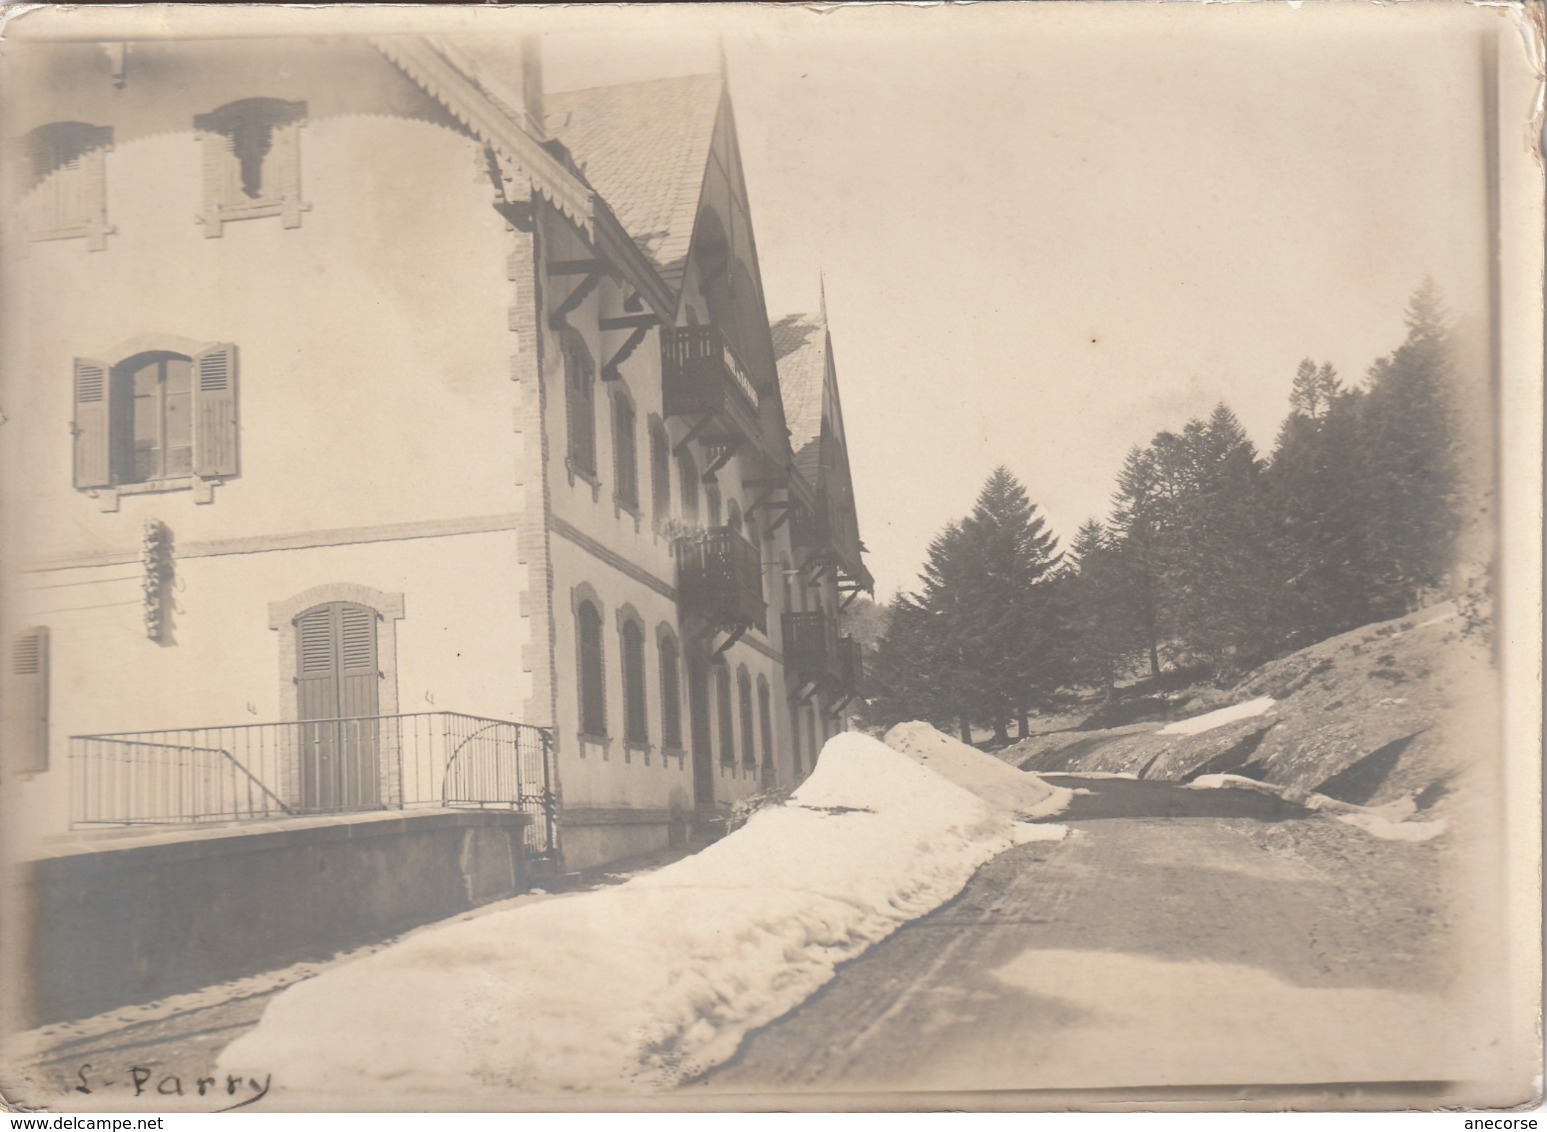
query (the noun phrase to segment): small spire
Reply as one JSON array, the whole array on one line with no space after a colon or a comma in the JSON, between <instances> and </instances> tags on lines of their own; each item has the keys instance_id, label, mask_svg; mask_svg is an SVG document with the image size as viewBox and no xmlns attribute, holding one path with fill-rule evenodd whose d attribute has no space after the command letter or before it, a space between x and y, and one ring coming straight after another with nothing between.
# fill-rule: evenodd
<instances>
[{"instance_id":1,"label":"small spire","mask_svg":"<svg viewBox=\"0 0 1547 1132\"><path fill-rule=\"evenodd\" d=\"M728 78L728 67L725 47L724 34L717 36L717 50L718 72L722 80L722 86Z\"/></svg>"},{"instance_id":2,"label":"small spire","mask_svg":"<svg viewBox=\"0 0 1547 1132\"><path fill-rule=\"evenodd\" d=\"M825 327L827 321L827 309L825 293L825 272L819 266L819 313L821 321Z\"/></svg>"}]
</instances>

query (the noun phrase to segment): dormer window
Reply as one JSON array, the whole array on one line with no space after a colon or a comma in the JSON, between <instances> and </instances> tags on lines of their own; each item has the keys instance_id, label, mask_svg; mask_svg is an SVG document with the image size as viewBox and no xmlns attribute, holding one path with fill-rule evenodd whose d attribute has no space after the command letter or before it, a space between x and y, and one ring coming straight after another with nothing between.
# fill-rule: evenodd
<instances>
[{"instance_id":1,"label":"dormer window","mask_svg":"<svg viewBox=\"0 0 1547 1132\"><path fill-rule=\"evenodd\" d=\"M52 123L36 128L25 137L29 194L28 237L38 241L86 237L89 251L104 250L111 227L106 223L105 154L112 146L113 129L74 121Z\"/></svg>"},{"instance_id":2,"label":"dormer window","mask_svg":"<svg viewBox=\"0 0 1547 1132\"><path fill-rule=\"evenodd\" d=\"M266 98L252 98L230 103L193 119L204 149L204 207L200 216L207 237L221 236L224 222L278 215L287 229L300 226L301 212L309 208L300 197L299 131L306 118L306 103Z\"/></svg>"}]
</instances>

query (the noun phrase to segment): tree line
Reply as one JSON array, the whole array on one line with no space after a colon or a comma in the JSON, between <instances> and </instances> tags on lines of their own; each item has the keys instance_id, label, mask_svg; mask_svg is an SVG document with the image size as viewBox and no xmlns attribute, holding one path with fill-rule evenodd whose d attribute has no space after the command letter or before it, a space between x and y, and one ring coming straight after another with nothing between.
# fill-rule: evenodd
<instances>
[{"instance_id":1,"label":"tree line","mask_svg":"<svg viewBox=\"0 0 1547 1132\"><path fill-rule=\"evenodd\" d=\"M1408 301L1405 341L1371 366L1363 384L1345 384L1331 363L1304 360L1292 380L1288 412L1269 458L1263 459L1227 405L1131 449L1118 473L1111 514L1080 525L1065 551L1016 478L1003 466L992 472L969 514L948 524L931 542L916 590L893 599L868 667L869 722L884 725L914 717L957 728L968 741L973 726L992 728L998 743L1072 689L1111 688L1121 681L1178 668L1224 677L1370 621L1399 616L1435 597L1446 582L1462 513L1462 426L1454 399L1457 364L1453 330L1436 286L1427 280Z\"/></svg>"}]
</instances>

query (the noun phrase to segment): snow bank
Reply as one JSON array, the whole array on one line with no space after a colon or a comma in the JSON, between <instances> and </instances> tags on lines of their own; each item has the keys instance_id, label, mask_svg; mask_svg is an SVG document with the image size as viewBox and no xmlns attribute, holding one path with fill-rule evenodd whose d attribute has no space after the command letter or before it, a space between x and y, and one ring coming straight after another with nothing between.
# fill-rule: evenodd
<instances>
[{"instance_id":1,"label":"snow bank","mask_svg":"<svg viewBox=\"0 0 1547 1132\"><path fill-rule=\"evenodd\" d=\"M1447 824L1443 819L1425 822L1407 821L1418 809L1412 798L1402 798L1378 807L1365 807L1345 802L1320 794L1263 782L1233 774L1202 775L1187 785L1192 789L1247 789L1281 798L1313 810L1324 812L1381 840L1416 842L1428 841L1446 832Z\"/></svg>"},{"instance_id":2,"label":"snow bank","mask_svg":"<svg viewBox=\"0 0 1547 1132\"><path fill-rule=\"evenodd\" d=\"M1062 812L1072 801L1073 793L1066 788L1052 786L1035 774L1017 769L996 758L948 736L926 723L915 721L896 725L885 734L884 743L982 799L999 811L1024 819L1045 817Z\"/></svg>"},{"instance_id":3,"label":"snow bank","mask_svg":"<svg viewBox=\"0 0 1547 1132\"><path fill-rule=\"evenodd\" d=\"M1255 699L1168 724L1157 731L1156 735L1196 735L1244 719L1264 714L1276 703L1272 697L1263 696Z\"/></svg>"},{"instance_id":4,"label":"snow bank","mask_svg":"<svg viewBox=\"0 0 1547 1132\"><path fill-rule=\"evenodd\" d=\"M497 1092L638 1091L670 1086L731 1056L745 1033L788 1012L829 979L835 967L956 894L981 864L1014 843L1062 836L1062 826L1027 826L908 757L862 735L843 734L826 743L813 775L781 806L760 810L738 831L694 856L619 886L433 928L288 989L271 1003L258 1027L225 1049L221 1071L273 1073L274 1090L344 1098L458 1095L459 1108L470 1094Z\"/></svg>"}]
</instances>

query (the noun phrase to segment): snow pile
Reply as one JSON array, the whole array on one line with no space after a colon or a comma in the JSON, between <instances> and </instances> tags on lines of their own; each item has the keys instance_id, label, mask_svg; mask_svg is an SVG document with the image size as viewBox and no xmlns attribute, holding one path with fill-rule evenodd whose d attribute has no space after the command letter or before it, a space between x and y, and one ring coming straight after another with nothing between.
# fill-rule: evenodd
<instances>
[{"instance_id":1,"label":"snow pile","mask_svg":"<svg viewBox=\"0 0 1547 1132\"><path fill-rule=\"evenodd\" d=\"M1168 724L1157 731L1157 735L1197 735L1237 721L1265 714L1275 703L1274 697L1262 696L1257 698L1200 715Z\"/></svg>"},{"instance_id":2,"label":"snow pile","mask_svg":"<svg viewBox=\"0 0 1547 1132\"><path fill-rule=\"evenodd\" d=\"M258 1027L226 1049L219 1060L222 1072L272 1072L275 1090L343 1097L466 1094L493 1090L548 1094L591 1089L622 1091L668 1087L731 1056L745 1033L786 1013L831 978L835 967L957 893L981 864L1022 839L1062 837L1062 826L1026 826L911 759L867 737L844 733L826 744L813 774L783 805L758 811L740 830L696 855L617 887L546 901L424 931L374 954L291 987L272 1002Z\"/></svg>"},{"instance_id":3,"label":"snow pile","mask_svg":"<svg viewBox=\"0 0 1547 1132\"><path fill-rule=\"evenodd\" d=\"M948 736L924 722L909 722L895 725L883 738L887 745L984 800L997 810L1022 819L1041 818L1062 812L1071 802L1073 795L1068 789L1050 785L1034 774L1017 769L996 758Z\"/></svg>"},{"instance_id":4,"label":"snow pile","mask_svg":"<svg viewBox=\"0 0 1547 1132\"><path fill-rule=\"evenodd\" d=\"M1199 777L1187 785L1192 789L1247 789L1281 798L1309 809L1326 813L1381 840L1416 842L1428 841L1445 833L1448 827L1444 819L1421 822L1407 820L1418 810L1414 799L1406 797L1375 807L1365 807L1341 801L1321 794L1273 784L1233 774L1212 774Z\"/></svg>"}]
</instances>

